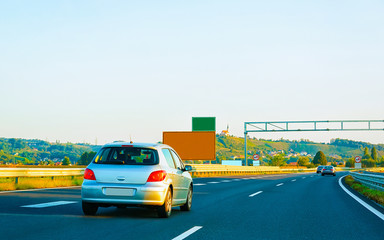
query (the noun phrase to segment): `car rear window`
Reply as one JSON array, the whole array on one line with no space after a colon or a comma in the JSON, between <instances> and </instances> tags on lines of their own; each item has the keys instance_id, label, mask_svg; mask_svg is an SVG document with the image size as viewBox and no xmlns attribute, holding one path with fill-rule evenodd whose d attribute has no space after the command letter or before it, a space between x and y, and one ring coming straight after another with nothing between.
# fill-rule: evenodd
<instances>
[{"instance_id":1,"label":"car rear window","mask_svg":"<svg viewBox=\"0 0 384 240\"><path fill-rule=\"evenodd\" d=\"M158 164L158 155L156 150L147 148L127 147L107 147L101 149L95 157L92 163L99 164L110 164L131 165L153 165Z\"/></svg>"}]
</instances>

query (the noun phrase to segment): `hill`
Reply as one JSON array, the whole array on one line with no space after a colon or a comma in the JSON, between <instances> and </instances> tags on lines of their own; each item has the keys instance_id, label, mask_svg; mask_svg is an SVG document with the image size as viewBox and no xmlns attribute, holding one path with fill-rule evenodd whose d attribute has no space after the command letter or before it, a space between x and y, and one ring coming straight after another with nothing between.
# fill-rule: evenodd
<instances>
[{"instance_id":1,"label":"hill","mask_svg":"<svg viewBox=\"0 0 384 240\"><path fill-rule=\"evenodd\" d=\"M284 140L284 139L275 141L262 139L247 139L247 146L248 154L252 154L257 153L262 156L273 155L279 152L283 152L287 156L295 156L302 155L312 157L319 151L323 151L326 156L342 159L350 158L358 155L363 156L365 147L372 149L374 146L380 156L384 156L384 144L373 144L342 139L333 139L329 144L312 142L307 140L295 141ZM216 150L217 160L240 158L244 158L244 138L242 138L231 136L221 136L217 135Z\"/></svg>"},{"instance_id":2,"label":"hill","mask_svg":"<svg viewBox=\"0 0 384 240\"><path fill-rule=\"evenodd\" d=\"M365 147L371 149L375 147L380 157L384 156L384 144L373 144L342 139L334 139L328 144L311 142L307 140L295 141L291 141L282 139L276 141L252 138L247 140L247 148L249 157L253 154L258 153L262 158L270 155L274 155L278 153L284 153L289 162L296 162L299 156L308 156L312 161L312 157L319 151L323 151L326 156L331 160L349 159L357 155L363 156ZM7 164L14 163L32 165L51 165L62 162L64 157L68 157L72 164L78 163L84 153L92 152L96 152L102 147L97 145L66 143L52 143L45 141L36 139L32 140L9 138L0 138L0 164ZM223 160L238 158L244 158L244 138L229 136L222 136L216 135L216 159L215 163L219 163Z\"/></svg>"},{"instance_id":3,"label":"hill","mask_svg":"<svg viewBox=\"0 0 384 240\"><path fill-rule=\"evenodd\" d=\"M0 138L0 164L7 164L11 163L15 164L38 165L38 164L42 165L55 164L62 161L64 157L68 157L72 163L76 163L84 152L97 151L102 146L97 146L85 144L61 143L57 142L55 143L50 143L46 141L36 139L32 140L9 138Z\"/></svg>"}]
</instances>

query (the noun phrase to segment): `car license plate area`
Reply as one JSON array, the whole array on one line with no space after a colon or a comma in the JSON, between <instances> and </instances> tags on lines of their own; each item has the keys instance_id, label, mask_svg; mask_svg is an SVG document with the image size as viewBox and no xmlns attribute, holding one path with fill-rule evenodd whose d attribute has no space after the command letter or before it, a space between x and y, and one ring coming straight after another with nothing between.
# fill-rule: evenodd
<instances>
[{"instance_id":1,"label":"car license plate area","mask_svg":"<svg viewBox=\"0 0 384 240\"><path fill-rule=\"evenodd\" d=\"M120 188L104 188L103 191L104 194L110 196L134 196L136 191L136 189Z\"/></svg>"}]
</instances>

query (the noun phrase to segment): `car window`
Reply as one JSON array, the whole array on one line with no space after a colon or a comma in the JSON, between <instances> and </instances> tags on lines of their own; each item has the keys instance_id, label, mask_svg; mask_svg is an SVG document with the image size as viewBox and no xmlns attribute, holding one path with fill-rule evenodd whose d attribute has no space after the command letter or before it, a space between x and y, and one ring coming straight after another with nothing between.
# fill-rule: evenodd
<instances>
[{"instance_id":1,"label":"car window","mask_svg":"<svg viewBox=\"0 0 384 240\"><path fill-rule=\"evenodd\" d=\"M113 164L134 165L153 165L158 164L158 158L157 151L153 149L142 148L130 147L108 147L100 150L100 151L95 157L93 162L97 164Z\"/></svg>"},{"instance_id":2,"label":"car window","mask_svg":"<svg viewBox=\"0 0 384 240\"><path fill-rule=\"evenodd\" d=\"M171 168L176 168L171 154L169 149L162 149L162 151L165 157L168 164Z\"/></svg>"},{"instance_id":3,"label":"car window","mask_svg":"<svg viewBox=\"0 0 384 240\"><path fill-rule=\"evenodd\" d=\"M184 166L181 161L177 154L172 150L171 149L171 153L175 162L177 168L181 170L184 169Z\"/></svg>"}]
</instances>

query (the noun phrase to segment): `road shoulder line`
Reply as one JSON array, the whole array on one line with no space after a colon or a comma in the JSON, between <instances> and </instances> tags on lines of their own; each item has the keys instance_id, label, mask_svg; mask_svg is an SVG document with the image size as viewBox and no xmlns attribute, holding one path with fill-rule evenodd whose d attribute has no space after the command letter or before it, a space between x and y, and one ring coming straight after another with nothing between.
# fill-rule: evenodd
<instances>
[{"instance_id":1,"label":"road shoulder line","mask_svg":"<svg viewBox=\"0 0 384 240\"><path fill-rule=\"evenodd\" d=\"M383 214L365 202L351 192L342 184L342 180L345 176L339 178L339 184L344 191L359 203L370 211L384 221L384 214Z\"/></svg>"}]
</instances>

